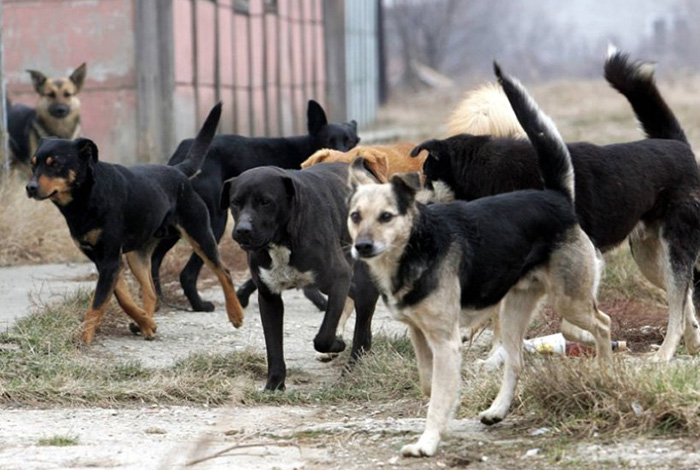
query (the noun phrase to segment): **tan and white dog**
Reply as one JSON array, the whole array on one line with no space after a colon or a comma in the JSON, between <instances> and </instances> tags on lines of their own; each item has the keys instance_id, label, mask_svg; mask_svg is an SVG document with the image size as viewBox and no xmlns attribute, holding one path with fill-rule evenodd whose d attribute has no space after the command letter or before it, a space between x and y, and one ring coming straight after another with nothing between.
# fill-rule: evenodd
<instances>
[{"instance_id":1,"label":"tan and white dog","mask_svg":"<svg viewBox=\"0 0 700 470\"><path fill-rule=\"evenodd\" d=\"M519 120L536 150L545 190L518 191L468 202L461 201L423 205L415 200L418 177L396 175L386 184L378 184L366 170L361 158L353 162L349 178L353 190L349 206L348 226L352 241L352 255L367 264L374 281L395 318L407 324L416 354L422 390L430 399L425 430L417 442L403 447L401 451L404 456L433 456L458 403L461 377L460 326L472 326L495 314L502 300L505 307L499 311L505 355L505 371L500 390L490 408L479 415L484 424L495 424L507 416L523 365L522 346L527 326L545 295L558 312L571 323L589 332L595 338L599 360L611 362L609 317L597 309L595 288L599 275L594 246L579 225L574 209L574 174L569 153L554 125L517 81L501 74L497 66L496 72Z\"/></svg>"},{"instance_id":2,"label":"tan and white dog","mask_svg":"<svg viewBox=\"0 0 700 470\"><path fill-rule=\"evenodd\" d=\"M17 104L10 106L8 114L8 125L10 136L10 148L13 162L28 164L29 160L36 150L41 139L47 137L55 137L72 140L79 138L81 131L81 103L78 96L83 86L87 72L87 66L84 62L67 77L48 77L42 72L35 70L28 70L34 89L38 95L38 100L35 108Z\"/></svg>"}]
</instances>

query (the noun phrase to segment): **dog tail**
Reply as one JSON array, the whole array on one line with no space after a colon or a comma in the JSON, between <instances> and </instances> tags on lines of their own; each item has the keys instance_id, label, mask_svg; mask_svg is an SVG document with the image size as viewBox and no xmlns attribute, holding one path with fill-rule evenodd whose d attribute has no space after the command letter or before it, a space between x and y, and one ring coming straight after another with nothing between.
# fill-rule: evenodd
<instances>
[{"instance_id":1,"label":"dog tail","mask_svg":"<svg viewBox=\"0 0 700 470\"><path fill-rule=\"evenodd\" d=\"M552 120L544 113L519 81L507 75L503 74L498 64L494 62L495 73L521 125L527 134L538 156L539 166L543 179L545 188L563 193L573 202L575 193L574 182L574 172L569 151Z\"/></svg>"},{"instance_id":2,"label":"dog tail","mask_svg":"<svg viewBox=\"0 0 700 470\"><path fill-rule=\"evenodd\" d=\"M216 129L221 115L222 103L220 102L213 107L196 137L183 161L173 166L191 179L196 176L199 172L203 163L215 134Z\"/></svg>"},{"instance_id":3,"label":"dog tail","mask_svg":"<svg viewBox=\"0 0 700 470\"><path fill-rule=\"evenodd\" d=\"M480 135L490 135L498 137L525 138L526 135L516 117L501 87L494 83L487 83L476 89L468 92L465 97L453 111L446 125L449 136L461 134Z\"/></svg>"},{"instance_id":4,"label":"dog tail","mask_svg":"<svg viewBox=\"0 0 700 470\"><path fill-rule=\"evenodd\" d=\"M655 64L651 62L637 61L631 62L628 54L620 52L613 46L609 46L608 55L604 67L604 74L608 83L625 97L631 105L638 120L648 138L677 140L688 144L687 138L676 117L660 94L654 79Z\"/></svg>"}]
</instances>

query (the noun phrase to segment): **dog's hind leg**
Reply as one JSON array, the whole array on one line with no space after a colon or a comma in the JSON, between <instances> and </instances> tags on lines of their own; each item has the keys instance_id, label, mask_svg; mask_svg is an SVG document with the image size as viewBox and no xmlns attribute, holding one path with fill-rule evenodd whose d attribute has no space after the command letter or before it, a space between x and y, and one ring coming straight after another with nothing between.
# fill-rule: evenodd
<instances>
[{"instance_id":1,"label":"dog's hind leg","mask_svg":"<svg viewBox=\"0 0 700 470\"><path fill-rule=\"evenodd\" d=\"M168 237L160 240L155 249L151 258L151 275L154 283L155 289L159 302L163 300L163 295L160 277L160 270L162 262L166 254L177 244L179 237ZM157 304L156 309L160 308Z\"/></svg>"},{"instance_id":2,"label":"dog's hind leg","mask_svg":"<svg viewBox=\"0 0 700 470\"><path fill-rule=\"evenodd\" d=\"M177 227L181 234L190 244L195 252L214 273L221 284L224 294L228 319L237 328L243 325L244 312L237 297L231 276L229 271L221 262L216 242L209 225L209 218L206 206L202 200L193 192L182 195L177 207L180 223Z\"/></svg>"},{"instance_id":3,"label":"dog's hind leg","mask_svg":"<svg viewBox=\"0 0 700 470\"><path fill-rule=\"evenodd\" d=\"M212 302L203 300L199 294L197 287L197 281L204 263L201 257L195 252L191 256L180 274L180 282L184 292L190 303L194 311L198 311L209 312L214 311L215 306ZM227 218L225 212L223 216L219 214L211 216L211 224L212 232L216 245L220 240L225 230Z\"/></svg>"},{"instance_id":4,"label":"dog's hind leg","mask_svg":"<svg viewBox=\"0 0 700 470\"><path fill-rule=\"evenodd\" d=\"M679 239L678 234L683 233L679 227L674 227L675 222L680 222L680 218L668 220L663 230L661 245L664 254L666 289L669 307L669 322L666 335L660 349L656 353L655 360L669 361L674 355L683 334L687 350L692 354L697 354L700 350L700 333L693 303L692 287L693 271L697 254L692 245L696 240L697 236L690 237L686 236L683 240Z\"/></svg>"},{"instance_id":5,"label":"dog's hind leg","mask_svg":"<svg viewBox=\"0 0 700 470\"><path fill-rule=\"evenodd\" d=\"M122 271L120 272L115 287L114 292L118 302L122 309L133 319L139 330L143 335L145 339L149 340L155 338L156 329L156 324L143 309L138 306L132 297ZM133 329L130 324L130 328L133 333Z\"/></svg>"},{"instance_id":6,"label":"dog's hind leg","mask_svg":"<svg viewBox=\"0 0 700 470\"><path fill-rule=\"evenodd\" d=\"M151 250L143 252L133 251L125 254L125 256L130 269L139 283L141 290L142 299L145 311L149 318L153 317L155 310L157 299L154 283L151 276Z\"/></svg>"},{"instance_id":7,"label":"dog's hind leg","mask_svg":"<svg viewBox=\"0 0 700 470\"><path fill-rule=\"evenodd\" d=\"M505 356L504 375L499 392L489 409L479 413L479 419L484 424L491 425L502 421L508 414L516 388L517 383L523 367L523 342L527 328L537 308L544 293L542 286L535 280L527 280L528 284L533 284L520 289L517 284L505 298L499 313L501 325L501 335Z\"/></svg>"}]
</instances>

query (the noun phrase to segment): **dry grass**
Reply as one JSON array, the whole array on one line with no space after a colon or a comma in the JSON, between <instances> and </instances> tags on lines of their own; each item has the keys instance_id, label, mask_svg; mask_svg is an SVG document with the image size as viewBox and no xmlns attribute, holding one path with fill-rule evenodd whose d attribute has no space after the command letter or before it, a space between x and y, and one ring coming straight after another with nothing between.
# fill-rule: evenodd
<instances>
[{"instance_id":1,"label":"dry grass","mask_svg":"<svg viewBox=\"0 0 700 470\"><path fill-rule=\"evenodd\" d=\"M539 426L551 426L566 433L576 435L591 435L596 432L604 432L609 435L622 434L650 434L697 435L700 430L700 377L697 373L698 362L684 361L656 365L628 359L617 361L612 369L607 370L591 359L552 359L533 361L523 379L521 387L521 399L527 421Z\"/></svg>"},{"instance_id":2,"label":"dry grass","mask_svg":"<svg viewBox=\"0 0 700 470\"><path fill-rule=\"evenodd\" d=\"M19 403L31 405L102 406L148 403L173 404L220 404L230 401L240 402L245 391L253 386L254 380L261 380L264 376L265 359L260 353L245 351L228 354L194 355L167 369L149 369L136 362L118 362L84 357L77 337L81 318L90 300L88 291L79 291L58 304L51 305L21 320L8 332L0 335L0 403Z\"/></svg>"},{"instance_id":3,"label":"dry grass","mask_svg":"<svg viewBox=\"0 0 700 470\"><path fill-rule=\"evenodd\" d=\"M40 202L27 198L24 187L27 182L18 174L3 176L0 180L0 236L0 266L78 261L87 260L74 244L70 236L65 220L56 207L48 201Z\"/></svg>"}]
</instances>

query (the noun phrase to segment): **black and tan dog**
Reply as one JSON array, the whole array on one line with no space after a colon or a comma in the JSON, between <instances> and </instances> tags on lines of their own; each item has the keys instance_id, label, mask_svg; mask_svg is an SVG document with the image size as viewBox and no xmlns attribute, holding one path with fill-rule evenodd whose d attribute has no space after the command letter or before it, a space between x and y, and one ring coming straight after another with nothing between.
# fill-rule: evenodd
<instances>
[{"instance_id":1,"label":"black and tan dog","mask_svg":"<svg viewBox=\"0 0 700 470\"><path fill-rule=\"evenodd\" d=\"M98 161L98 149L92 141L83 138L72 141L53 138L43 139L31 161L33 176L26 189L29 196L38 200L51 200L65 217L72 236L83 253L96 264L99 276L95 293L85 319L82 339L90 344L113 292L124 311L136 322L129 327L134 331L140 331L147 340L155 337L156 327L153 317L156 301L156 295L150 272L151 255L159 240L175 232L187 239L195 250L215 273L223 288L229 320L236 328L241 326L244 314L237 298L229 272L221 263L205 205L193 189L190 179L200 168L214 135L221 111L221 104L213 108L185 158L177 166L155 165L141 165L129 167ZM122 270L123 256L141 286L144 308L138 307L130 295Z\"/></svg>"},{"instance_id":2,"label":"black and tan dog","mask_svg":"<svg viewBox=\"0 0 700 470\"><path fill-rule=\"evenodd\" d=\"M422 390L430 398L425 431L417 442L403 447L402 455L433 456L458 402L461 377L460 321L468 327L493 314L504 298L505 306L500 312L506 359L506 368L500 390L490 408L479 415L482 423L491 424L502 420L508 413L523 364L522 343L530 319L545 294L560 314L595 337L598 356L602 361L611 361L609 318L596 307L595 286L598 276L594 246L578 224L574 210L574 173L568 151L556 128L517 81L505 76L496 67L496 72L522 126L532 142L544 183L545 190L519 191L469 202L460 201L423 205L414 200L418 184L396 175L388 184L376 184L365 170L360 160L353 162L350 181L355 188L350 200L348 224L353 243L352 253L366 264L387 305L395 317L408 325L417 360Z\"/></svg>"},{"instance_id":3,"label":"black and tan dog","mask_svg":"<svg viewBox=\"0 0 700 470\"><path fill-rule=\"evenodd\" d=\"M282 292L289 289L313 287L328 295L327 308L321 327L314 341L315 350L322 353L336 353L345 349L345 343L336 334L338 324L346 305L352 306L352 302L346 303L348 296L353 300L357 315L351 356L353 360L371 347L371 321L378 295L364 266L354 264L349 252L350 239L346 225L348 188L347 183L347 163L320 164L304 170L285 170L274 167L262 167L249 170L226 182L221 197L221 208L230 208L235 222L232 236L247 253L250 270L258 290L258 297L267 350L268 376L265 388L271 390L284 388L286 372L283 350L283 330L284 308Z\"/></svg>"},{"instance_id":4,"label":"black and tan dog","mask_svg":"<svg viewBox=\"0 0 700 470\"><path fill-rule=\"evenodd\" d=\"M643 62L630 62L628 56L612 49L605 65L605 76L608 82L628 99L648 138L642 141L601 146L583 142L568 144L576 176L576 212L582 227L599 251L605 252L629 240L632 254L642 273L653 283L666 291L669 308L669 322L666 336L655 360L667 361L672 358L683 336L687 350L692 354L700 353L700 333L692 299L694 267L700 251L700 175L694 154L678 121L658 91L653 76L654 66ZM452 188L457 199L470 200L515 190L542 187L535 153L528 141L484 136L459 135L442 140L427 141L416 148L414 156L422 149L430 152L423 169L427 186L439 181ZM562 329L566 336L586 340L577 331L562 323Z\"/></svg>"},{"instance_id":5,"label":"black and tan dog","mask_svg":"<svg viewBox=\"0 0 700 470\"><path fill-rule=\"evenodd\" d=\"M204 201L210 213L212 230L217 242L222 238L227 220L227 211L219 206L219 200L224 181L237 176L249 169L264 166L275 166L288 169L298 169L303 161L320 148L330 148L345 151L354 147L360 140L357 134L357 123L353 121L339 124L329 123L325 112L319 103L311 99L308 103L307 116L308 135L290 137L268 138L254 138L237 135L219 135L214 139L208 156L199 174L193 181L193 187ZM202 300L197 290L196 284L203 261L194 253L180 275L180 281L186 296L195 311L213 311L213 303ZM177 243L178 237L172 237L161 242L154 253L153 260L153 276L160 296L159 269L164 256ZM175 165L182 161L192 144L192 140L188 139L181 142L168 164ZM255 290L255 284L248 280L239 290L238 294L243 305L247 305L248 298ZM316 304L319 309L325 310L325 299L316 291L305 290L305 294Z\"/></svg>"},{"instance_id":6,"label":"black and tan dog","mask_svg":"<svg viewBox=\"0 0 700 470\"><path fill-rule=\"evenodd\" d=\"M39 71L29 70L34 88L39 97L35 109L18 103L8 107L8 128L10 139L11 160L14 165L18 163L28 165L30 157L35 153L41 139L47 137L55 137L73 140L80 136L81 128L81 104L78 96L83 86L87 71L87 66L83 62L69 77L49 78Z\"/></svg>"}]
</instances>

